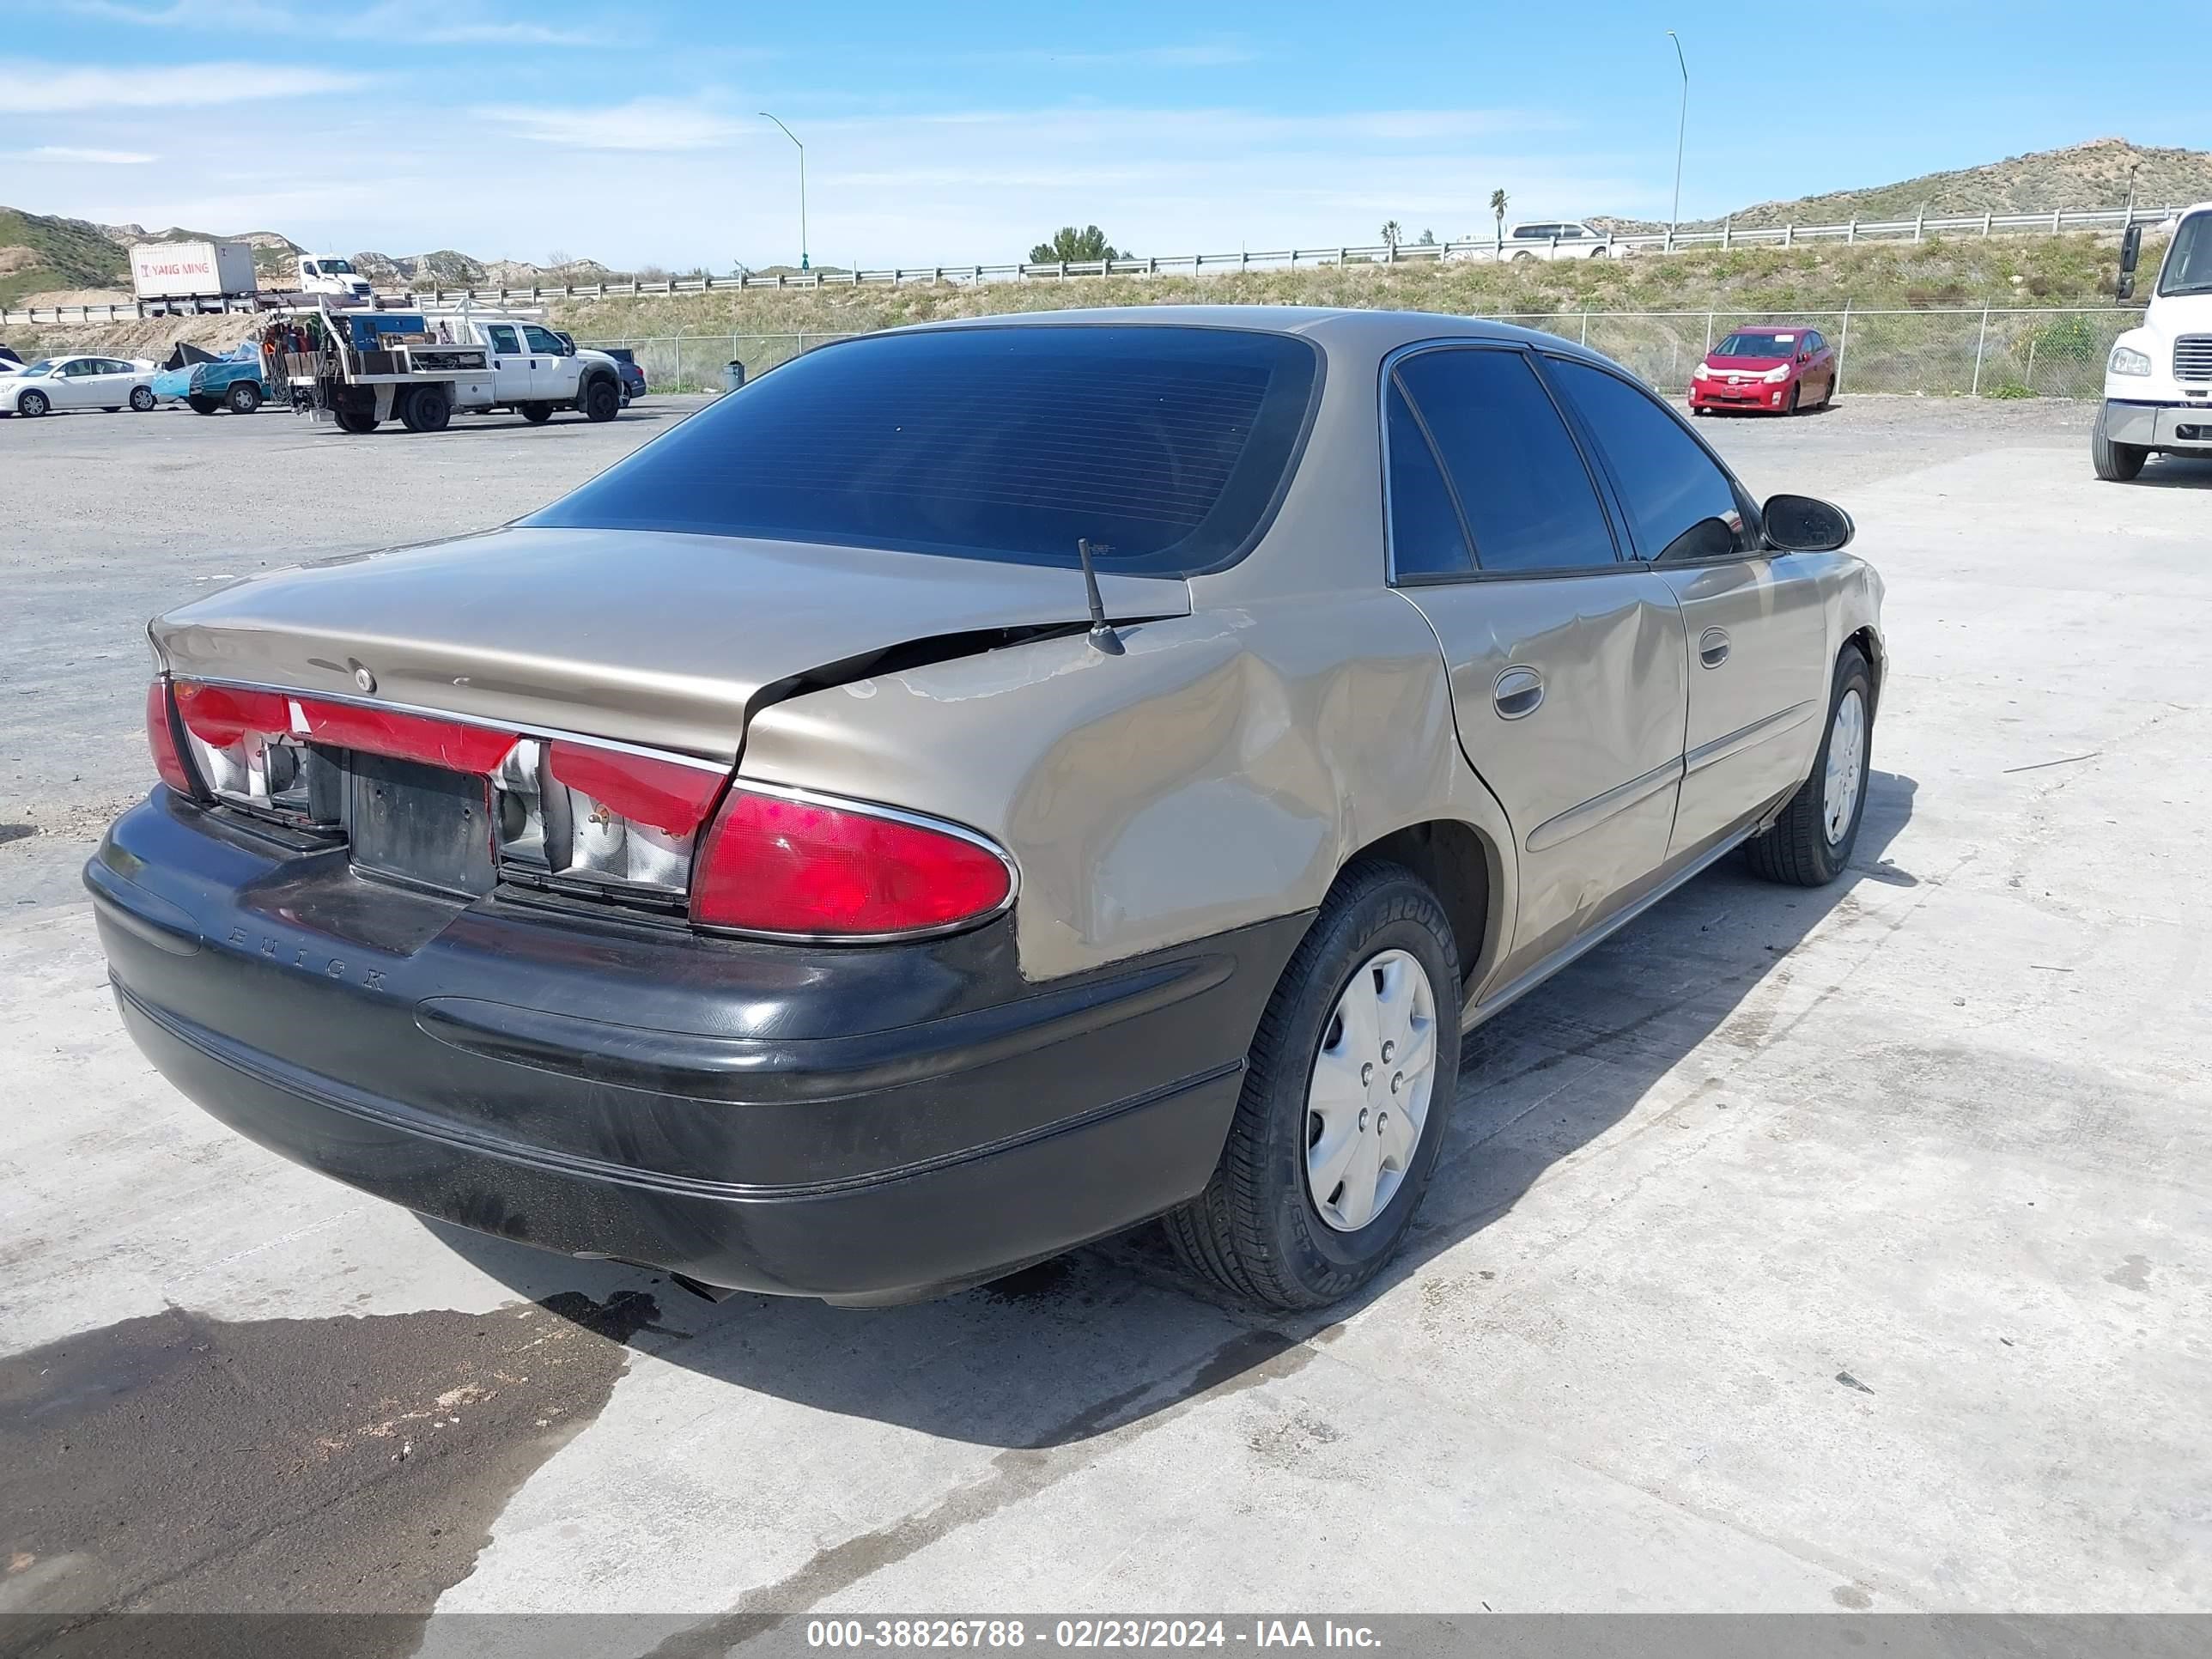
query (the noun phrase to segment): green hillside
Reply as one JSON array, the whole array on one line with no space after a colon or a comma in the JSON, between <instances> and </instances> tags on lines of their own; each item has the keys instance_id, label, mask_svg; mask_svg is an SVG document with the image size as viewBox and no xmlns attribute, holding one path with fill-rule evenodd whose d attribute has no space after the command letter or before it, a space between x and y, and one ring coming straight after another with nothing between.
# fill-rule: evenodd
<instances>
[{"instance_id":1,"label":"green hillside","mask_svg":"<svg viewBox=\"0 0 2212 1659\"><path fill-rule=\"evenodd\" d=\"M91 222L0 209L0 306L12 304L22 295L47 290L108 287L129 282L126 251Z\"/></svg>"}]
</instances>

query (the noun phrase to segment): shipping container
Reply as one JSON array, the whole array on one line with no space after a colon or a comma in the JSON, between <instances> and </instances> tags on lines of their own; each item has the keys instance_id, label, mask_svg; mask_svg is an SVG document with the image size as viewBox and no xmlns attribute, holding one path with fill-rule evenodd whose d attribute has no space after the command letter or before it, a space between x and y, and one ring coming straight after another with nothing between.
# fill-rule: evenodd
<instances>
[{"instance_id":1,"label":"shipping container","mask_svg":"<svg viewBox=\"0 0 2212 1659\"><path fill-rule=\"evenodd\" d=\"M243 241L201 241L136 244L130 250L135 294L141 299L198 299L253 295L258 286L252 246Z\"/></svg>"}]
</instances>

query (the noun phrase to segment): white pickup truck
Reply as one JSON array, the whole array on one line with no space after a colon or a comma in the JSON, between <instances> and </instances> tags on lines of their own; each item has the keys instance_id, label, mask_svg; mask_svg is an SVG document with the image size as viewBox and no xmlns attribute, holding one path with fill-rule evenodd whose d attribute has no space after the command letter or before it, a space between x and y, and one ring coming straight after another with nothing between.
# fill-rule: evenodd
<instances>
[{"instance_id":1,"label":"white pickup truck","mask_svg":"<svg viewBox=\"0 0 2212 1659\"><path fill-rule=\"evenodd\" d=\"M2115 483L2134 480L2153 453L2212 455L2212 202L2186 209L2179 220L2157 278L2142 326L2120 335L2108 358L2102 407L2091 436L2092 462L2097 477ZM2131 295L2141 239L2140 227L2130 227L2124 234L2118 293L2123 299Z\"/></svg>"},{"instance_id":2,"label":"white pickup truck","mask_svg":"<svg viewBox=\"0 0 2212 1659\"><path fill-rule=\"evenodd\" d=\"M545 325L526 319L475 313L432 318L458 343L480 344L487 349L493 378L491 406L511 408L533 423L548 421L556 410L575 410L594 422L614 418L624 403L618 364L604 354L573 347Z\"/></svg>"},{"instance_id":3,"label":"white pickup truck","mask_svg":"<svg viewBox=\"0 0 2212 1659\"><path fill-rule=\"evenodd\" d=\"M295 404L350 433L366 434L393 417L414 433L442 430L453 413L511 409L535 424L550 419L556 409L574 409L593 422L614 419L623 405L618 368L602 354L578 352L539 324L520 319L335 308L325 300L313 312L295 311L307 345L283 351L284 377Z\"/></svg>"}]
</instances>

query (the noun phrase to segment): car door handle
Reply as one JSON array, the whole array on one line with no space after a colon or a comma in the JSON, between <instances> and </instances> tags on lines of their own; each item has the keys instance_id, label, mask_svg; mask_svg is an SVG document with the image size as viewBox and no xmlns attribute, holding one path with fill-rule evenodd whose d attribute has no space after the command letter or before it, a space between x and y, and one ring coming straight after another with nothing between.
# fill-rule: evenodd
<instances>
[{"instance_id":1,"label":"car door handle","mask_svg":"<svg viewBox=\"0 0 2212 1659\"><path fill-rule=\"evenodd\" d=\"M1709 669L1717 668L1728 659L1731 647L1730 638L1724 630L1717 627L1705 629L1699 639L1698 653L1702 665Z\"/></svg>"},{"instance_id":2,"label":"car door handle","mask_svg":"<svg viewBox=\"0 0 2212 1659\"><path fill-rule=\"evenodd\" d=\"M1503 670L1493 684L1493 702L1501 719L1517 720L1534 713L1543 702L1544 686L1541 676L1533 669L1517 665Z\"/></svg>"}]
</instances>

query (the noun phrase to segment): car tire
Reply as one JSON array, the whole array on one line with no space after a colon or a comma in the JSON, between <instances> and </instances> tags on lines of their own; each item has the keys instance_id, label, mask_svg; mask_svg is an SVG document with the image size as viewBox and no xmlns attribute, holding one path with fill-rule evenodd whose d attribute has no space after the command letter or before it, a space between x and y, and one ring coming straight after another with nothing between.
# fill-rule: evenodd
<instances>
[{"instance_id":1,"label":"car tire","mask_svg":"<svg viewBox=\"0 0 2212 1659\"><path fill-rule=\"evenodd\" d=\"M1522 249L1510 256L1510 262L1516 263L1534 260L1538 257L1530 252Z\"/></svg>"},{"instance_id":2,"label":"car tire","mask_svg":"<svg viewBox=\"0 0 2212 1659\"><path fill-rule=\"evenodd\" d=\"M413 389L399 407L403 424L410 432L424 433L443 430L450 422L451 405L443 390L436 386L421 386Z\"/></svg>"},{"instance_id":3,"label":"car tire","mask_svg":"<svg viewBox=\"0 0 2212 1659\"><path fill-rule=\"evenodd\" d=\"M185 398L188 405L194 412L204 416L213 416L222 410L222 404L220 399L200 394L191 394Z\"/></svg>"},{"instance_id":4,"label":"car tire","mask_svg":"<svg viewBox=\"0 0 2212 1659\"><path fill-rule=\"evenodd\" d=\"M226 393L224 402L234 414L248 415L257 412L261 405L262 398L258 386L250 382L239 382L233 385Z\"/></svg>"},{"instance_id":5,"label":"car tire","mask_svg":"<svg viewBox=\"0 0 2212 1659\"><path fill-rule=\"evenodd\" d=\"M518 410L525 420L533 424L541 424L550 420L554 413L552 404L542 402L534 402L518 405Z\"/></svg>"},{"instance_id":6,"label":"car tire","mask_svg":"<svg viewBox=\"0 0 2212 1659\"><path fill-rule=\"evenodd\" d=\"M1460 955L1447 915L1430 889L1401 865L1368 858L1343 871L1276 985L1253 1040L1237 1107L1216 1170L1205 1190L1164 1218L1175 1252L1192 1271L1243 1302L1274 1311L1324 1307L1355 1291L1381 1271L1401 1243L1429 1182L1456 1091L1460 1044ZM1407 1048L1424 1042L1427 1072L1395 1097L1376 1083L1406 1057L1380 1047L1391 1030ZM1425 1093L1414 1139L1388 1135L1389 1102ZM1318 1197L1315 1188L1336 1174L1340 1135L1350 1146L1344 1176ZM1380 1028L1346 1015L1372 1006Z\"/></svg>"},{"instance_id":7,"label":"car tire","mask_svg":"<svg viewBox=\"0 0 2212 1659\"><path fill-rule=\"evenodd\" d=\"M602 422L616 418L621 409L620 392L615 383L603 375L593 379L586 386L580 399L580 406L588 421Z\"/></svg>"},{"instance_id":8,"label":"car tire","mask_svg":"<svg viewBox=\"0 0 2212 1659\"><path fill-rule=\"evenodd\" d=\"M27 418L37 418L47 415L51 409L51 404L46 394L35 390L26 390L20 394L17 402L17 412Z\"/></svg>"},{"instance_id":9,"label":"car tire","mask_svg":"<svg viewBox=\"0 0 2212 1659\"><path fill-rule=\"evenodd\" d=\"M1802 383L1792 385L1784 412L1786 416L1794 416L1801 412Z\"/></svg>"},{"instance_id":10,"label":"car tire","mask_svg":"<svg viewBox=\"0 0 2212 1659\"><path fill-rule=\"evenodd\" d=\"M380 422L373 414L363 414L352 410L341 409L334 411L335 421L341 429L350 434L365 434L373 433Z\"/></svg>"},{"instance_id":11,"label":"car tire","mask_svg":"<svg viewBox=\"0 0 2212 1659\"><path fill-rule=\"evenodd\" d=\"M129 398L130 407L136 412L149 412L156 407L157 400L149 387L141 386L133 389Z\"/></svg>"},{"instance_id":12,"label":"car tire","mask_svg":"<svg viewBox=\"0 0 2212 1659\"><path fill-rule=\"evenodd\" d=\"M111 413L119 412L122 406L118 405L114 406L103 406L103 412Z\"/></svg>"},{"instance_id":13,"label":"car tire","mask_svg":"<svg viewBox=\"0 0 2212 1659\"><path fill-rule=\"evenodd\" d=\"M1747 844L1746 857L1753 872L1768 881L1814 888L1832 881L1848 864L1863 817L1870 767L1871 732L1875 708L1872 674L1866 658L1855 645L1839 653L1833 677L1826 727L1808 775L1773 824Z\"/></svg>"},{"instance_id":14,"label":"car tire","mask_svg":"<svg viewBox=\"0 0 2212 1659\"><path fill-rule=\"evenodd\" d=\"M2091 434L2091 455L2095 477L2106 482L2131 482L2138 477L2151 452L2148 447L2116 442L2106 434L2104 413L2100 410Z\"/></svg>"}]
</instances>

